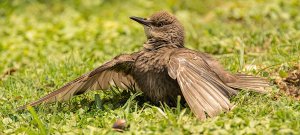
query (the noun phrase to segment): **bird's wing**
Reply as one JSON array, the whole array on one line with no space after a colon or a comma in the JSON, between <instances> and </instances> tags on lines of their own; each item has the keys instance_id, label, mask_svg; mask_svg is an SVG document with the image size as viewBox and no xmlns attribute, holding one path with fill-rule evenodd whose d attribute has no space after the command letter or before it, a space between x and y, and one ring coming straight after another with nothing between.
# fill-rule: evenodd
<instances>
[{"instance_id":1,"label":"bird's wing","mask_svg":"<svg viewBox=\"0 0 300 135\"><path fill-rule=\"evenodd\" d=\"M236 91L224 84L216 74L212 71L207 63L198 55L194 52L190 51L175 51L170 57L169 62L167 66L169 76L172 78L177 80L182 92L184 97L191 109L198 118L202 120L206 118L205 112L211 117L215 116L224 111L228 111L232 107L229 100L229 96L235 94Z\"/></svg>"},{"instance_id":2,"label":"bird's wing","mask_svg":"<svg viewBox=\"0 0 300 135\"><path fill-rule=\"evenodd\" d=\"M28 105L33 106L37 105L41 103L48 103L58 101L65 101L71 98L72 96L81 94L86 92L90 90L108 89L111 85L116 86L120 88L127 89L138 89L134 80L130 74L129 73L131 69L131 66L135 59L135 58L130 55L125 54L116 57L112 60L104 64L90 72L89 72L70 82L65 85L57 90L49 94L34 102L28 104ZM19 109L25 109L27 105L25 105L18 108Z\"/></svg>"},{"instance_id":3,"label":"bird's wing","mask_svg":"<svg viewBox=\"0 0 300 135\"><path fill-rule=\"evenodd\" d=\"M239 89L244 89L256 92L263 93L267 93L268 91L264 88L270 86L268 80L264 78L252 76L253 75L239 74L232 74L224 69L222 65L216 60L209 55L204 53L198 53L200 57L204 58L209 66L210 66L212 71L215 72L222 81L232 88Z\"/></svg>"}]
</instances>

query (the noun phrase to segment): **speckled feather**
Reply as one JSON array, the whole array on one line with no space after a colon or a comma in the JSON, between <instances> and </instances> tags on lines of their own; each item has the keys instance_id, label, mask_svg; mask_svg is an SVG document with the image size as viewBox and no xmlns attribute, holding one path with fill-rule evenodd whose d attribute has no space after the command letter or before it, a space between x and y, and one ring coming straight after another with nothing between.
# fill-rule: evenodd
<instances>
[{"instance_id":1,"label":"speckled feather","mask_svg":"<svg viewBox=\"0 0 300 135\"><path fill-rule=\"evenodd\" d=\"M116 57L110 61L74 80L57 90L28 105L35 106L41 103L46 103L69 100L72 96L81 94L93 90L106 90L112 85L125 89L137 89L143 91L144 95L150 99L154 103L164 102L171 105L175 105L178 94L183 96L193 112L201 120L206 119L206 112L210 117L214 117L224 111L229 111L232 106L230 103L229 98L237 93L239 89L247 89L263 93L267 92L263 88L269 86L268 82L264 79L250 75L238 74L234 75L224 70L222 66L215 60L207 54L191 50L184 47L184 28L174 16L164 11L152 14L149 18L130 17L134 20L142 24L144 28L147 39L142 50L131 54L123 54ZM27 105L19 107L19 109L24 109Z\"/></svg>"}]
</instances>

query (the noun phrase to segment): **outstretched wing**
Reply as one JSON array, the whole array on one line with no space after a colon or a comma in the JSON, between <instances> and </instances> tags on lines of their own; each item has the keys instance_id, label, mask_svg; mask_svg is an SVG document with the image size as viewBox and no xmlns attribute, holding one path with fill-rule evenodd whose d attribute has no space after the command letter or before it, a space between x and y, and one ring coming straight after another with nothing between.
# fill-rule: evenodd
<instances>
[{"instance_id":1,"label":"outstretched wing","mask_svg":"<svg viewBox=\"0 0 300 135\"><path fill-rule=\"evenodd\" d=\"M170 56L170 60L167 66L168 70L168 73L170 77L177 80L182 92L184 97L191 109L198 118L202 120L206 118L205 112L211 117L215 116L222 112L222 111L226 111L230 110L231 106L229 99L227 98L236 93L236 91L224 84L218 76L212 71L207 63L195 52L186 49L182 49L184 50L177 51Z\"/></svg>"},{"instance_id":2,"label":"outstretched wing","mask_svg":"<svg viewBox=\"0 0 300 135\"><path fill-rule=\"evenodd\" d=\"M47 95L36 101L29 104L28 105L33 106L37 105L41 103L48 103L58 101L64 101L68 100L75 95L78 95L86 92L90 90L96 90L103 89L101 90L107 89L112 85L125 89L137 89L136 83L132 77L129 73L132 67L132 63L134 62L135 58L131 55L121 55L116 57L112 60L104 64L90 72L89 72L70 82L65 85L57 90ZM17 109L25 109L27 105L22 106Z\"/></svg>"}]
</instances>

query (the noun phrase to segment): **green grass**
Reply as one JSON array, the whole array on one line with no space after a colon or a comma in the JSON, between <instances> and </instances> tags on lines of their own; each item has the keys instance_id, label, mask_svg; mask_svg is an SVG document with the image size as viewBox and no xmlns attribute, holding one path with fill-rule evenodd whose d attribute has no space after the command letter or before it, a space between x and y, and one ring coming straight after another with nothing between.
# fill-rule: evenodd
<instances>
[{"instance_id":1,"label":"green grass","mask_svg":"<svg viewBox=\"0 0 300 135\"><path fill-rule=\"evenodd\" d=\"M65 83L90 70L100 65L104 62L121 53L130 53L140 49L145 39L142 27L128 18L130 16L148 16L156 11L165 10L174 13L183 24L186 31L186 47L212 54L222 62L225 68L233 72L243 72L267 77L272 83L279 75L279 71L287 71L300 61L300 0L233 0L229 1L215 0L192 1L186 2L179 0L168 0L164 2L157 0L150 1L132 0L125 2L114 0L107 1L101 0L50 1L42 0L1 0L0 8L0 75L12 68L18 69L14 74L6 76L0 80L0 134L60 134L64 133L87 134L119 134L111 128L116 118L125 118L128 126L123 134L265 134L300 134L300 103L292 98L282 94L276 86L272 86L269 94L262 95L244 91L239 94L231 100L237 106L231 111L203 121L198 121L193 115L188 107L180 106L173 108L164 105L156 106L144 100L141 95L115 89L111 91L96 91L76 97L67 102L42 105L28 111L16 112L16 107L37 99L61 86ZM95 94L99 94L100 98L95 102ZM98 107L101 103L104 107Z\"/></svg>"}]
</instances>

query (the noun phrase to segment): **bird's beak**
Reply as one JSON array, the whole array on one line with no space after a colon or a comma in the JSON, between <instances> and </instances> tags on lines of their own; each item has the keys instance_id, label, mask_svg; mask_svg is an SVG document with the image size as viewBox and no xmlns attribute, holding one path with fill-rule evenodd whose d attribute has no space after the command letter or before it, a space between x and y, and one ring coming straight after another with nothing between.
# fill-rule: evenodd
<instances>
[{"instance_id":1,"label":"bird's beak","mask_svg":"<svg viewBox=\"0 0 300 135\"><path fill-rule=\"evenodd\" d=\"M144 18L132 16L133 17L128 17L131 19L143 25L148 26L150 27L151 21L148 20Z\"/></svg>"}]
</instances>

